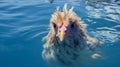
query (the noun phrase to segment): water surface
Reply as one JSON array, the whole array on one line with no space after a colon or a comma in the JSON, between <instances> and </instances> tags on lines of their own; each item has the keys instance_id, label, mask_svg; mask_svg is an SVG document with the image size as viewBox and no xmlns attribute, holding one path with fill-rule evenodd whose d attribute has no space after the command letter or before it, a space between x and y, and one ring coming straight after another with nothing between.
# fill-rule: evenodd
<instances>
[{"instance_id":1,"label":"water surface","mask_svg":"<svg viewBox=\"0 0 120 67\"><path fill-rule=\"evenodd\" d=\"M104 42L104 47L103 45L102 50L106 56L105 55L105 60L100 61L99 63L91 67L111 67L117 66L118 67L120 66L120 61L119 63L120 57L120 32L120 1L118 0L95 0L97 1L89 0L54 0L53 4L48 1L50 0L0 0L0 67L49 67L47 63L42 59L41 54L43 48L42 47L44 43L44 42L41 41L43 37L43 36L47 35L47 34L49 30L49 22L51 15L55 10L56 6L64 7L62 6L66 3L68 3L68 8L71 8L69 7L74 6L74 10L81 18L84 23L87 24L87 33L92 36L97 38L101 41ZM90 66L87 65L83 67L90 67Z\"/></svg>"}]
</instances>

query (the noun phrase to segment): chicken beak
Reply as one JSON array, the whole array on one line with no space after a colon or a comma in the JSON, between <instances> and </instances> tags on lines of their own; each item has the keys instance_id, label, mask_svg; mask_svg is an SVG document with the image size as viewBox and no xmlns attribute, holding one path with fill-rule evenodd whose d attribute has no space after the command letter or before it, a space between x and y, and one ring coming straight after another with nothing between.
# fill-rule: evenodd
<instances>
[{"instance_id":1,"label":"chicken beak","mask_svg":"<svg viewBox=\"0 0 120 67\"><path fill-rule=\"evenodd\" d=\"M61 42L62 41L63 41L65 37L65 32L63 31L61 31L59 37Z\"/></svg>"},{"instance_id":2,"label":"chicken beak","mask_svg":"<svg viewBox=\"0 0 120 67\"><path fill-rule=\"evenodd\" d=\"M65 38L66 33L67 29L67 27L62 23L59 28L59 37L60 41L63 41Z\"/></svg>"}]
</instances>

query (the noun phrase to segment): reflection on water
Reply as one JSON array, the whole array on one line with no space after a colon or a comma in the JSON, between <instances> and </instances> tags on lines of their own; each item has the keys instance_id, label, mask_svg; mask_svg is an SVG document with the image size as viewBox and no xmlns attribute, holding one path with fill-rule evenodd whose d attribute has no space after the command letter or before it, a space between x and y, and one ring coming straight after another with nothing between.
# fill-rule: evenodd
<instances>
[{"instance_id":1,"label":"reflection on water","mask_svg":"<svg viewBox=\"0 0 120 67\"><path fill-rule=\"evenodd\" d=\"M89 12L88 13L90 17L101 18L101 17L107 20L116 21L120 22L120 1L115 0L115 1L110 0L112 1L108 0L95 0L91 1L93 0L89 0L86 2L87 4L86 8Z\"/></svg>"},{"instance_id":2,"label":"reflection on water","mask_svg":"<svg viewBox=\"0 0 120 67\"><path fill-rule=\"evenodd\" d=\"M105 43L103 49L104 53L107 55L107 59L106 60L99 63L95 66L93 67L108 67L106 66L112 67L116 65L116 66L120 66L118 59L119 60L120 52L119 54L120 47L119 41L120 43L120 1L118 0L53 0L55 1L51 0L49 1L53 1L52 4L48 1L50 0L0 0L0 67L45 67L49 67L43 60L41 57L40 52L41 54L43 42L41 41L42 37L46 35L48 33L49 29L49 20L51 16L51 15L55 10L56 6L61 6L61 7L65 4L63 3L67 3L69 4L68 8L72 6L74 6L74 10L81 18L84 23L87 24L87 33L94 37L98 37L97 38Z\"/></svg>"},{"instance_id":3,"label":"reflection on water","mask_svg":"<svg viewBox=\"0 0 120 67\"><path fill-rule=\"evenodd\" d=\"M97 34L94 36L98 37L98 38L106 43L113 43L117 41L119 41L120 37L120 32L119 32L120 30L117 28L120 28L119 26L120 22L120 1L116 0L92 0L94 1L90 0L87 0L86 3L87 4L85 8L86 8L88 12L87 13L89 18L97 18L94 20L101 19L101 20L96 21L98 22L88 19L87 20L88 22L92 22L93 27L95 24L97 27L96 23L102 24L101 25L101 26L95 29L98 31L94 32L96 31L91 31L91 34Z\"/></svg>"}]
</instances>

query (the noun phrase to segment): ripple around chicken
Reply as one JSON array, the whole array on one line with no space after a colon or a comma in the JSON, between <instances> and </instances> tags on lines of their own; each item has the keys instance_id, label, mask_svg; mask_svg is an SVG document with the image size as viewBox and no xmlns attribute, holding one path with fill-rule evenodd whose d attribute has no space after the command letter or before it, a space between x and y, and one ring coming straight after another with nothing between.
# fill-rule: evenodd
<instances>
[{"instance_id":1,"label":"ripple around chicken","mask_svg":"<svg viewBox=\"0 0 120 67\"><path fill-rule=\"evenodd\" d=\"M12 36L16 35L22 37L26 37L26 39L30 39L38 37L42 34L47 33L48 33L48 25L37 25L39 26L35 25L36 26L31 25L33 26L27 26L15 28L13 30L14 32L11 31L10 34Z\"/></svg>"},{"instance_id":2,"label":"ripple around chicken","mask_svg":"<svg viewBox=\"0 0 120 67\"><path fill-rule=\"evenodd\" d=\"M107 44L114 44L116 42L120 41L120 27L119 23L117 23L114 21L115 22L103 19L99 18L101 19L90 18L83 20L88 24L90 25L86 28L88 28L88 31L90 31L90 35L92 35L92 36L97 38L101 41ZM94 23L95 22L97 23Z\"/></svg>"},{"instance_id":3,"label":"ripple around chicken","mask_svg":"<svg viewBox=\"0 0 120 67\"><path fill-rule=\"evenodd\" d=\"M22 26L22 27L16 27L16 26L13 26L9 24L7 26L6 24L0 24L0 29L1 31L0 32L1 35L0 35L0 38L14 37L14 35L17 35L17 36L27 36L27 34L32 34L32 36L29 37L34 37L40 35L40 33L42 34L43 32L48 30L48 25L35 25L34 27L32 24L31 26ZM41 30L44 30L44 31ZM35 32L35 31L37 31ZM41 31L42 31L42 32ZM46 33L46 32L45 33Z\"/></svg>"},{"instance_id":4,"label":"ripple around chicken","mask_svg":"<svg viewBox=\"0 0 120 67\"><path fill-rule=\"evenodd\" d=\"M102 31L95 31L97 32L91 31L92 34L94 34L94 36L98 38L99 39L101 39L99 40L107 44L111 44L115 42L120 41L120 32L118 31L113 31L106 30Z\"/></svg>"}]
</instances>

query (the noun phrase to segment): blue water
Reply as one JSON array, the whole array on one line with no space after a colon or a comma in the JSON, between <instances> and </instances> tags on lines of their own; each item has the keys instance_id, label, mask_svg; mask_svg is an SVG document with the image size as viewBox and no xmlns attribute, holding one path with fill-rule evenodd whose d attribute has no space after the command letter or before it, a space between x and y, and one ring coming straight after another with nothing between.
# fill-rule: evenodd
<instances>
[{"instance_id":1,"label":"blue water","mask_svg":"<svg viewBox=\"0 0 120 67\"><path fill-rule=\"evenodd\" d=\"M41 54L43 48L42 47L44 43L45 42L41 41L44 36L47 35L47 34L49 30L49 20L51 16L51 15L55 10L56 6L58 6L63 7L64 3L68 3L68 8L71 8L69 7L74 6L74 10L81 18L84 23L87 24L87 33L92 36L97 38L104 43L103 48L102 46L101 51L105 54L105 58L95 65L93 66L92 67L113 67L115 66L120 67L120 41L120 1L118 0L95 0L97 1L91 0L54 0L53 4L48 1L50 0L0 0L0 67L49 67L49 65L42 59ZM91 67L87 65L83 67Z\"/></svg>"}]
</instances>

